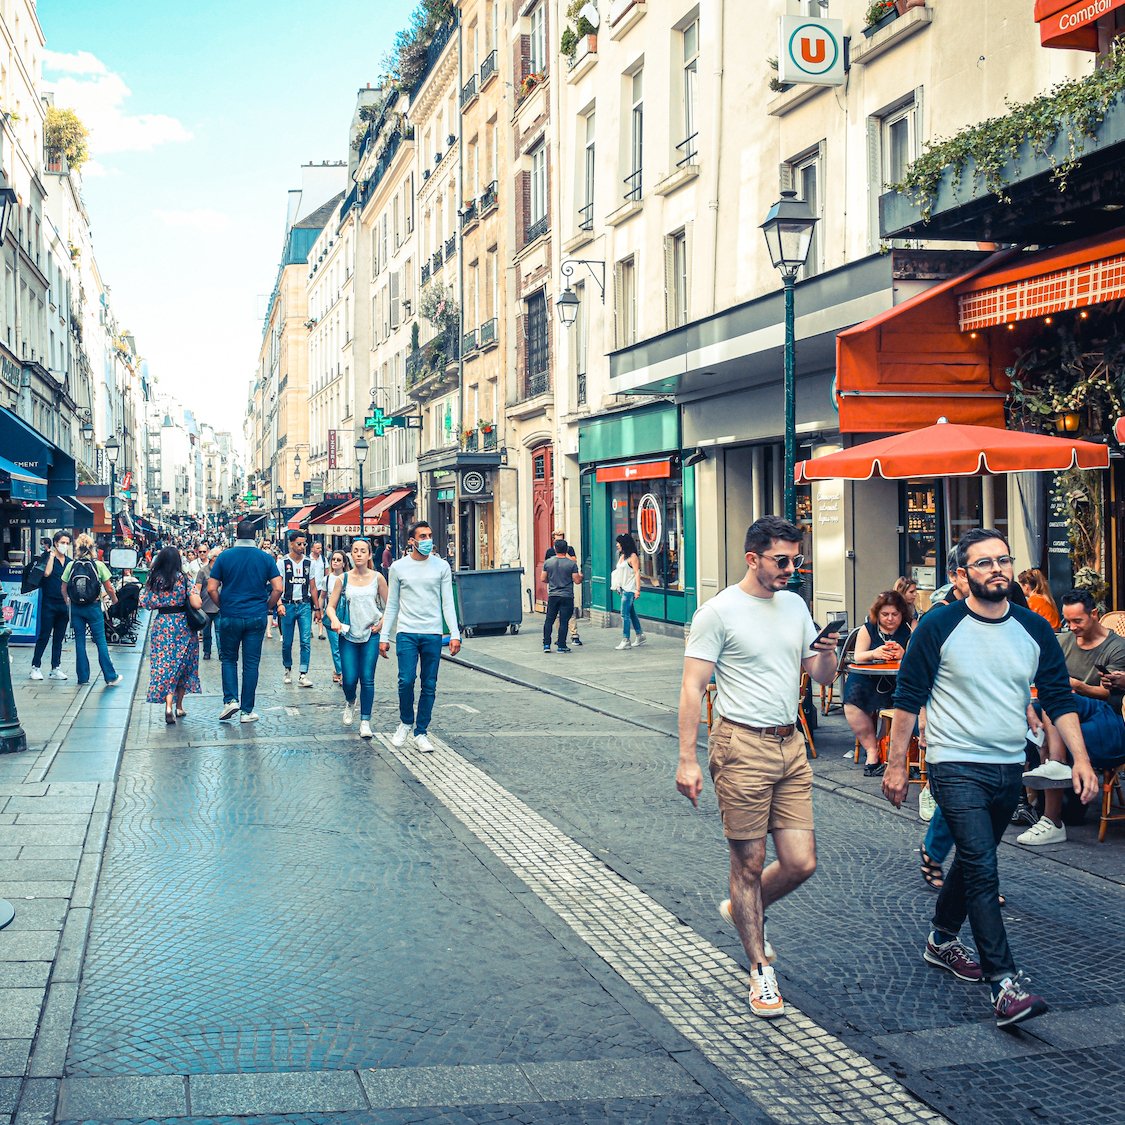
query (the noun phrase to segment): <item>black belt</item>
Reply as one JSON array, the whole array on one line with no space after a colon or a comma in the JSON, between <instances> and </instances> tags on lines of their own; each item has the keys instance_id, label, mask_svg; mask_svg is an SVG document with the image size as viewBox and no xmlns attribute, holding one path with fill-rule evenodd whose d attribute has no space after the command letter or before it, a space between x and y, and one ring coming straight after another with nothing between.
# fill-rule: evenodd
<instances>
[{"instance_id":1,"label":"black belt","mask_svg":"<svg viewBox=\"0 0 1125 1125\"><path fill-rule=\"evenodd\" d=\"M781 738L788 737L795 733L796 723L762 727L753 726L737 722L724 716L719 716L722 720L749 732L763 736L773 736Z\"/></svg>"}]
</instances>

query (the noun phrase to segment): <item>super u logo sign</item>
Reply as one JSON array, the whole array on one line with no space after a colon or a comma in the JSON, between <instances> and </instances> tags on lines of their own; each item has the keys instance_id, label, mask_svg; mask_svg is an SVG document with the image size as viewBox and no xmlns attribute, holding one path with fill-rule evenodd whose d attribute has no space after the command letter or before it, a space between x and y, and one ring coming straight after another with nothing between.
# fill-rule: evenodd
<instances>
[{"instance_id":1,"label":"super u logo sign","mask_svg":"<svg viewBox=\"0 0 1125 1125\"><path fill-rule=\"evenodd\" d=\"M818 20L795 16L786 16L781 19L779 54L779 80L784 83L797 83L821 85L843 85L845 78L843 22L839 20Z\"/></svg>"}]
</instances>

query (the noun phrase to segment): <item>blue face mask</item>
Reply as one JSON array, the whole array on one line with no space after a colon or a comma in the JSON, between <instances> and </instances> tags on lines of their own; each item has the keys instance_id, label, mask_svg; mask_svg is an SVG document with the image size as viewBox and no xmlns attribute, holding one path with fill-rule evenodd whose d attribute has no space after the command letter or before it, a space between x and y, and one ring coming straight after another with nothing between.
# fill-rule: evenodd
<instances>
[{"instance_id":1,"label":"blue face mask","mask_svg":"<svg viewBox=\"0 0 1125 1125\"><path fill-rule=\"evenodd\" d=\"M416 541L415 549L424 556L428 556L432 553L433 547L433 540Z\"/></svg>"}]
</instances>

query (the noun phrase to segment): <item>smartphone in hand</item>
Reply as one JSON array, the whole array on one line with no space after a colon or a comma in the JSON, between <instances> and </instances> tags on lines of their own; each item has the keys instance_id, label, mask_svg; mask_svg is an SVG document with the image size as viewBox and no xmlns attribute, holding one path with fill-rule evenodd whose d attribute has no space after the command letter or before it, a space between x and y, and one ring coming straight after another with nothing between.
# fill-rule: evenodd
<instances>
[{"instance_id":1,"label":"smartphone in hand","mask_svg":"<svg viewBox=\"0 0 1125 1125\"><path fill-rule=\"evenodd\" d=\"M841 634L846 635L848 628L848 617L846 613L830 621L822 628L814 640L814 645L826 637L835 634Z\"/></svg>"}]
</instances>

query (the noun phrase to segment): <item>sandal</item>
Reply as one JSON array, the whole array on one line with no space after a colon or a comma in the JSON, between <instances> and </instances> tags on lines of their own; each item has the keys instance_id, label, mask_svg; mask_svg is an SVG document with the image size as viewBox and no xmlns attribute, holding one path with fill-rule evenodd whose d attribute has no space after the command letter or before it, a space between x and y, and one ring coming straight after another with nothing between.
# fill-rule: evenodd
<instances>
[{"instance_id":1,"label":"sandal","mask_svg":"<svg viewBox=\"0 0 1125 1125\"><path fill-rule=\"evenodd\" d=\"M923 843L919 848L919 853L921 860L921 873L928 886L935 890L941 890L944 884L942 865L933 859L927 852Z\"/></svg>"},{"instance_id":2,"label":"sandal","mask_svg":"<svg viewBox=\"0 0 1125 1125\"><path fill-rule=\"evenodd\" d=\"M176 709L175 714L178 717L185 717L187 714L186 710L181 707Z\"/></svg>"},{"instance_id":3,"label":"sandal","mask_svg":"<svg viewBox=\"0 0 1125 1125\"><path fill-rule=\"evenodd\" d=\"M167 725L174 725L176 721L175 715L173 713L170 709L166 708L164 717Z\"/></svg>"}]
</instances>

